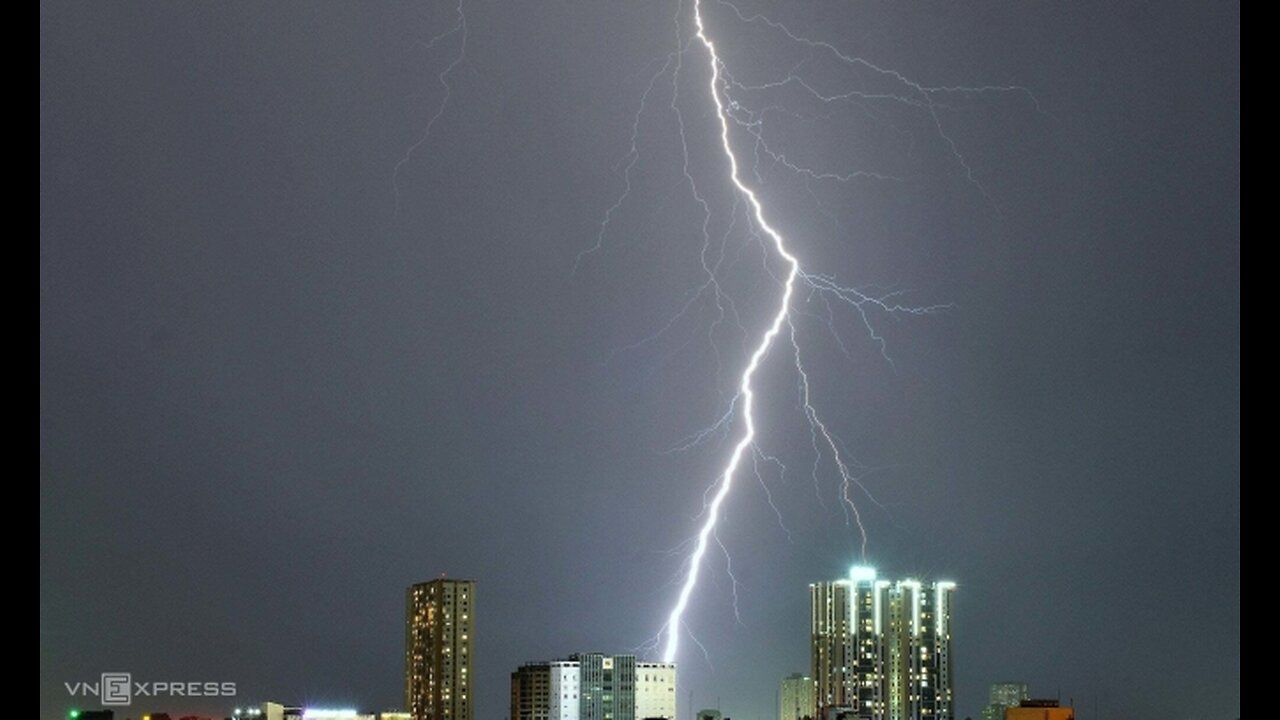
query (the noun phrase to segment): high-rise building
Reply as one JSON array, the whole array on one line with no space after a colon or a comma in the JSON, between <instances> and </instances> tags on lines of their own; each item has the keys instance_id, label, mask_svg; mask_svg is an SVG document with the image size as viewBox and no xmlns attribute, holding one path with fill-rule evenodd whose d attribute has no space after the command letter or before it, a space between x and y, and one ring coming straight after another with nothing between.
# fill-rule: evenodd
<instances>
[{"instance_id":1,"label":"high-rise building","mask_svg":"<svg viewBox=\"0 0 1280 720\"><path fill-rule=\"evenodd\" d=\"M812 677L797 673L788 676L781 681L779 693L779 720L813 720L815 716L814 690L815 684Z\"/></svg>"},{"instance_id":2,"label":"high-rise building","mask_svg":"<svg viewBox=\"0 0 1280 720\"><path fill-rule=\"evenodd\" d=\"M511 720L645 720L652 717L674 720L676 701L676 668L674 663L637 662L633 655L608 656L598 653L580 653L563 660L526 663L511 674Z\"/></svg>"},{"instance_id":3,"label":"high-rise building","mask_svg":"<svg viewBox=\"0 0 1280 720\"><path fill-rule=\"evenodd\" d=\"M471 683L475 596L475 581L442 578L409 586L406 596L405 703L414 720L473 720L473 693Z\"/></svg>"},{"instance_id":4,"label":"high-rise building","mask_svg":"<svg viewBox=\"0 0 1280 720\"><path fill-rule=\"evenodd\" d=\"M1029 688L1026 683L1010 682L1004 682L991 685L989 693L989 702L982 714L982 720L1004 720L1006 709L1013 707L1017 707L1025 700L1030 699Z\"/></svg>"},{"instance_id":5,"label":"high-rise building","mask_svg":"<svg viewBox=\"0 0 1280 720\"><path fill-rule=\"evenodd\" d=\"M893 582L879 579L874 568L856 565L847 579L811 584L811 667L816 689L815 706L818 717L827 717L834 710L851 710L854 717L867 720L954 720L953 674L951 662L951 619L954 582L924 583L911 579Z\"/></svg>"}]
</instances>

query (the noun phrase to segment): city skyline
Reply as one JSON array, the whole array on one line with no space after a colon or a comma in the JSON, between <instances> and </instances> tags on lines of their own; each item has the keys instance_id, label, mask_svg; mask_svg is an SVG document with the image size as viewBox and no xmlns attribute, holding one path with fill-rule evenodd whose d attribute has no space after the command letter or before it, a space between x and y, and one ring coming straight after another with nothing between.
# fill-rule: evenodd
<instances>
[{"instance_id":1,"label":"city skyline","mask_svg":"<svg viewBox=\"0 0 1280 720\"><path fill-rule=\"evenodd\" d=\"M679 712L716 707L735 720L776 716L781 678L810 671L810 585L871 565L892 579L955 580L955 715L978 716L993 682L1010 678L1077 698L1080 713L1126 719L1240 713L1239 3L897 4L740 0L654 2L303 4L96 3L44 0L40 4L40 715L57 718L106 675L142 683L190 683L308 707L382 709L405 703L406 587L441 574L476 580L481 596L468 700L477 719L503 715L517 664L586 649L659 658L678 634ZM743 446L742 380L754 357L755 443ZM760 221L762 216L801 265L790 304L780 305L787 264ZM712 514L706 508L735 448L741 448L731 491ZM762 211L728 177L731 155ZM212 696L186 705L210 713L227 705ZM1187 577L1221 592L1185 593Z\"/></svg>"}]
</instances>

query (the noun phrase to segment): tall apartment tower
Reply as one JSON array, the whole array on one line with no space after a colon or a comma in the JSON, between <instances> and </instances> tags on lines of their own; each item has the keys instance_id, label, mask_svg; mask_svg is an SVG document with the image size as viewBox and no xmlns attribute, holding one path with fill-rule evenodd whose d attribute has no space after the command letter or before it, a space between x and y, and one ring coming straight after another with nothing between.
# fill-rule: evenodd
<instances>
[{"instance_id":1,"label":"tall apartment tower","mask_svg":"<svg viewBox=\"0 0 1280 720\"><path fill-rule=\"evenodd\" d=\"M471 683L475 596L475 581L442 578L410 586L406 593L405 705L415 720L474 720L473 690Z\"/></svg>"},{"instance_id":2,"label":"tall apartment tower","mask_svg":"<svg viewBox=\"0 0 1280 720\"><path fill-rule=\"evenodd\" d=\"M855 565L847 579L811 584L811 668L816 687L815 717L824 718L835 708L862 720L954 720L953 671L951 661L952 582L923 583L916 580L879 580L874 568Z\"/></svg>"}]
</instances>

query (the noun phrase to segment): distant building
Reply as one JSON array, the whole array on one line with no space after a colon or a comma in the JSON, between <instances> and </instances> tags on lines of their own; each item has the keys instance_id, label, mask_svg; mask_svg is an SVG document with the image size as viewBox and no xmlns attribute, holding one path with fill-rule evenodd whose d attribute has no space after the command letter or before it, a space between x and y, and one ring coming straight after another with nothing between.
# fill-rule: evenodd
<instances>
[{"instance_id":1,"label":"distant building","mask_svg":"<svg viewBox=\"0 0 1280 720\"><path fill-rule=\"evenodd\" d=\"M301 717L303 709L299 706L286 706L280 703L272 702L264 702L258 705L252 705L241 707L236 707L233 714L233 720L283 720Z\"/></svg>"},{"instance_id":2,"label":"distant building","mask_svg":"<svg viewBox=\"0 0 1280 720\"><path fill-rule=\"evenodd\" d=\"M562 660L526 663L511 674L510 720L642 720L647 718L673 720L676 716L676 667L674 663L637 662L633 655L608 656L598 653L581 653Z\"/></svg>"},{"instance_id":3,"label":"distant building","mask_svg":"<svg viewBox=\"0 0 1280 720\"><path fill-rule=\"evenodd\" d=\"M723 720L720 711L715 709L703 709L698 712L696 716L696 720Z\"/></svg>"},{"instance_id":4,"label":"distant building","mask_svg":"<svg viewBox=\"0 0 1280 720\"><path fill-rule=\"evenodd\" d=\"M1060 706L1059 701L1050 699L1025 699L1016 707L1011 707L1005 710L1005 720L1075 720L1074 708Z\"/></svg>"},{"instance_id":5,"label":"distant building","mask_svg":"<svg viewBox=\"0 0 1280 720\"><path fill-rule=\"evenodd\" d=\"M874 567L855 566L847 579L811 584L811 668L816 687L815 708L825 720L833 709L858 720L954 720L953 674L951 662L951 622L954 582L924 583L911 579L893 582L878 579Z\"/></svg>"},{"instance_id":6,"label":"distant building","mask_svg":"<svg viewBox=\"0 0 1280 720\"><path fill-rule=\"evenodd\" d=\"M813 678L802 674L796 673L785 678L781 681L779 693L779 720L814 720L815 715L814 690L815 684Z\"/></svg>"},{"instance_id":7,"label":"distant building","mask_svg":"<svg viewBox=\"0 0 1280 720\"><path fill-rule=\"evenodd\" d=\"M470 679L472 674L475 595L475 581L442 578L410 586L406 594L405 705L414 720L473 720L473 693Z\"/></svg>"},{"instance_id":8,"label":"distant building","mask_svg":"<svg viewBox=\"0 0 1280 720\"><path fill-rule=\"evenodd\" d=\"M397 714L393 715L362 712L347 708L306 707L299 705L289 705L273 702L264 702L259 705L238 707L234 711L232 720L392 720L408 720L408 714ZM157 716L153 714L151 720L156 720Z\"/></svg>"},{"instance_id":9,"label":"distant building","mask_svg":"<svg viewBox=\"0 0 1280 720\"><path fill-rule=\"evenodd\" d=\"M1029 689L1027 683L1009 682L991 684L989 695L989 702L982 714L982 720L1005 720L1005 710L1011 707L1017 707L1025 700L1030 698Z\"/></svg>"}]
</instances>

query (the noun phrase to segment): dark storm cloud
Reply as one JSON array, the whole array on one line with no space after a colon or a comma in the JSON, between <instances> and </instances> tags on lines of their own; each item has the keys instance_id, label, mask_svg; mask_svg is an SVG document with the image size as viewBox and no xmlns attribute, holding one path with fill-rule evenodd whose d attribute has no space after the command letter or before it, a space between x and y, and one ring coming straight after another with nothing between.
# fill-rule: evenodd
<instances>
[{"instance_id":1,"label":"dark storm cloud","mask_svg":"<svg viewBox=\"0 0 1280 720\"><path fill-rule=\"evenodd\" d=\"M583 650L623 651L644 641L663 622L678 561L663 553L693 532L692 516L721 453L668 456L659 452L716 417L710 352L679 334L605 364L611 350L645 337L676 309L693 281L699 215L681 189L671 117L657 111L644 124L637 191L599 254L569 275L621 185L615 169L653 61L670 51L672 5L644 3L468 3L469 46L446 113L400 174L401 210L395 213L391 171L435 109L451 46L420 44L453 21L451 5L41 3L40 256L41 715L55 718L67 704L63 684L122 670L146 678L237 681L242 695L383 707L401 704L403 586L443 573L476 578L478 717L506 716L507 672L520 662ZM811 358L819 398L858 457L882 470L866 479L886 509L868 507L872 560L886 573L958 580L956 667L960 715L978 713L988 682L1022 678L1039 693L1072 695L1089 716L1120 718L1239 715L1239 6L1232 3L773 6L770 14L931 85L1016 84L1032 89L1044 113L1014 97L957 99L942 117L991 202L909 115L812 136L835 159L891 165L909 180L816 190L778 184L771 207L811 261L851 282L895 282L956 308L943 316L886 325L894 367L864 342L853 362L827 347ZM800 464L772 488L795 539L788 543L753 477L731 499L724 534L741 584L742 626L732 622L726 585L703 582L689 623L712 652L714 669L685 649L680 698L745 719L772 717L777 679L807 667L807 583L832 577L856 559L856 542L833 503L823 511ZM718 14L723 45L745 75L796 62L793 51ZM773 450L800 452L809 440L794 414L794 382L777 366L768 375ZM694 162L714 167L716 148L694 143Z\"/></svg>"}]
</instances>

